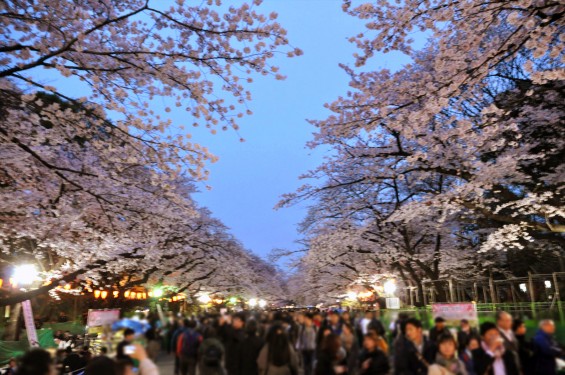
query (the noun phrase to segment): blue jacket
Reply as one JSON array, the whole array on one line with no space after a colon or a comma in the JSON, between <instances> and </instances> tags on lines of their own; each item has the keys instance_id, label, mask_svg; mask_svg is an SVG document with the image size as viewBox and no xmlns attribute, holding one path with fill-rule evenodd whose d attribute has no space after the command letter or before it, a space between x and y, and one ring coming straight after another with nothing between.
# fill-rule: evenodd
<instances>
[{"instance_id":1,"label":"blue jacket","mask_svg":"<svg viewBox=\"0 0 565 375\"><path fill-rule=\"evenodd\" d=\"M556 364L556 357L560 356L562 352L557 343L551 336L540 329L538 330L533 339L534 349L534 366L536 374L553 375L557 373Z\"/></svg>"}]
</instances>

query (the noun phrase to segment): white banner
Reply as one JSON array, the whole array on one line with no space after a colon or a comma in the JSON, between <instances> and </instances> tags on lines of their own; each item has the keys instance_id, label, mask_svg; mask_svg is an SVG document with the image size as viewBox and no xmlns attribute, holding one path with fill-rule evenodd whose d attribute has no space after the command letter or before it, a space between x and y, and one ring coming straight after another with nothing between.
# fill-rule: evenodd
<instances>
[{"instance_id":1,"label":"white banner","mask_svg":"<svg viewBox=\"0 0 565 375\"><path fill-rule=\"evenodd\" d=\"M400 299L397 297L387 297L386 300L386 308L389 309L400 309Z\"/></svg>"},{"instance_id":2,"label":"white banner","mask_svg":"<svg viewBox=\"0 0 565 375\"><path fill-rule=\"evenodd\" d=\"M458 326L461 319L465 319L469 321L470 325L474 326L478 326L478 316L476 308L476 304L472 303L432 303L432 313L434 318L441 317L445 319L448 325L454 326Z\"/></svg>"},{"instance_id":3,"label":"white banner","mask_svg":"<svg viewBox=\"0 0 565 375\"><path fill-rule=\"evenodd\" d=\"M87 324L88 327L97 327L101 326L110 325L119 320L120 310L118 309L93 310L92 310L92 309L88 311Z\"/></svg>"},{"instance_id":4,"label":"white banner","mask_svg":"<svg viewBox=\"0 0 565 375\"><path fill-rule=\"evenodd\" d=\"M29 343L31 347L40 347L35 326L32 309L30 300L26 300L21 303L22 305L23 312L26 330Z\"/></svg>"}]
</instances>

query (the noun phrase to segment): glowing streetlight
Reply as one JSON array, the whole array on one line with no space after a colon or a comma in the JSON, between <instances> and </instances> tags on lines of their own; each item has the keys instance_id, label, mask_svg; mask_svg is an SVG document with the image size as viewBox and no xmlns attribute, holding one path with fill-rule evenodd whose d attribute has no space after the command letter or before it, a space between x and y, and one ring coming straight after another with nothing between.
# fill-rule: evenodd
<instances>
[{"instance_id":1,"label":"glowing streetlight","mask_svg":"<svg viewBox=\"0 0 565 375\"><path fill-rule=\"evenodd\" d=\"M162 297L163 293L163 290L159 288L155 288L157 289L153 289L152 293L155 298L159 298Z\"/></svg>"},{"instance_id":2,"label":"glowing streetlight","mask_svg":"<svg viewBox=\"0 0 565 375\"><path fill-rule=\"evenodd\" d=\"M268 303L264 300L262 299L258 301L258 304L260 308L265 308L267 304Z\"/></svg>"},{"instance_id":3,"label":"glowing streetlight","mask_svg":"<svg viewBox=\"0 0 565 375\"><path fill-rule=\"evenodd\" d=\"M257 299L253 298L249 300L248 304L250 307L254 307L257 306L258 302Z\"/></svg>"},{"instance_id":4,"label":"glowing streetlight","mask_svg":"<svg viewBox=\"0 0 565 375\"><path fill-rule=\"evenodd\" d=\"M211 301L211 297L209 295L205 294L198 297L198 300L203 304L207 304Z\"/></svg>"},{"instance_id":5,"label":"glowing streetlight","mask_svg":"<svg viewBox=\"0 0 565 375\"><path fill-rule=\"evenodd\" d=\"M519 283L519 288L522 292L526 293L524 292L527 292L527 288L525 283L521 283L520 285Z\"/></svg>"},{"instance_id":6,"label":"glowing streetlight","mask_svg":"<svg viewBox=\"0 0 565 375\"><path fill-rule=\"evenodd\" d=\"M384 292L387 294L394 295L394 294L397 289L396 283L393 279L386 281L384 284Z\"/></svg>"},{"instance_id":7,"label":"glowing streetlight","mask_svg":"<svg viewBox=\"0 0 565 375\"><path fill-rule=\"evenodd\" d=\"M20 285L27 286L31 285L34 281L38 280L38 272L35 265L27 264L23 264L25 265L16 266L13 273L12 277L17 284Z\"/></svg>"},{"instance_id":8,"label":"glowing streetlight","mask_svg":"<svg viewBox=\"0 0 565 375\"><path fill-rule=\"evenodd\" d=\"M552 285L551 281L547 280L544 281L545 288L549 289L550 287L551 289Z\"/></svg>"},{"instance_id":9,"label":"glowing streetlight","mask_svg":"<svg viewBox=\"0 0 565 375\"><path fill-rule=\"evenodd\" d=\"M352 292L348 292L347 295L349 300L353 300L352 301L357 299L357 294L355 292L351 291Z\"/></svg>"},{"instance_id":10,"label":"glowing streetlight","mask_svg":"<svg viewBox=\"0 0 565 375\"><path fill-rule=\"evenodd\" d=\"M230 303L232 304L236 304L237 302L237 298L235 297L231 297L229 300Z\"/></svg>"}]
</instances>

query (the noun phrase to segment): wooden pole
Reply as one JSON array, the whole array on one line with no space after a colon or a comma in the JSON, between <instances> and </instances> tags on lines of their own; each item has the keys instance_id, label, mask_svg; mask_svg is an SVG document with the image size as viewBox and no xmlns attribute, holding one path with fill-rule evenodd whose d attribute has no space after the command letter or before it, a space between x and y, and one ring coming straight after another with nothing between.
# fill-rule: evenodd
<instances>
[{"instance_id":1,"label":"wooden pole","mask_svg":"<svg viewBox=\"0 0 565 375\"><path fill-rule=\"evenodd\" d=\"M491 300L493 304L497 303L497 299L494 283L492 276L490 276L489 279L489 283L491 298Z\"/></svg>"},{"instance_id":2,"label":"wooden pole","mask_svg":"<svg viewBox=\"0 0 565 375\"><path fill-rule=\"evenodd\" d=\"M531 302L531 307L534 319L535 317L536 319L535 298L535 294L533 282L532 275L530 271L528 271L528 286Z\"/></svg>"}]
</instances>

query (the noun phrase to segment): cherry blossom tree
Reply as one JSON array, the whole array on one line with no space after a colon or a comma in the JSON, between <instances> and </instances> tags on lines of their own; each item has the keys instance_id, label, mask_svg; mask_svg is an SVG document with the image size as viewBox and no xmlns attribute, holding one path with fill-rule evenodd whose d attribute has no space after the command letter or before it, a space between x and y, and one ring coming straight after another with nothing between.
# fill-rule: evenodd
<instances>
[{"instance_id":1,"label":"cherry blossom tree","mask_svg":"<svg viewBox=\"0 0 565 375\"><path fill-rule=\"evenodd\" d=\"M541 248L563 251L564 195L563 130L563 93L564 69L563 40L565 6L555 1L534 1L480 2L471 0L460 2L362 2L344 1L344 11L365 21L367 31L349 39L360 48L354 67L342 65L350 78L350 92L326 106L333 113L325 119L310 121L319 129L310 146L331 147L333 154L322 165L301 177L317 181L306 185L294 193L283 197L282 206L303 199L313 199L314 203L306 220L307 227L317 224L309 251L315 249L319 231L333 233L330 242L342 252L364 248L390 268L408 278L433 280L454 273L454 265L462 266L462 272L470 264L483 266L483 273L493 264L482 251ZM391 50L405 54L411 62L396 71L372 68L376 59L384 59ZM430 37L422 48L410 38L414 31ZM304 259L313 269L326 263L309 261L310 253ZM359 245L360 241L374 242L374 246ZM337 268L336 275L348 274ZM333 260L335 251L327 255Z\"/></svg>"},{"instance_id":2,"label":"cherry blossom tree","mask_svg":"<svg viewBox=\"0 0 565 375\"><path fill-rule=\"evenodd\" d=\"M0 149L0 241L4 262L13 261L14 257L37 259L45 266L43 277L65 282L76 278L98 280L103 273L139 272L137 282L153 279L174 281L182 288L195 290L205 283L218 282L226 270L245 278L248 263L234 261L249 254L229 234L227 228L191 200L196 181L206 179L205 163L216 161L208 149L193 142L186 128L190 126L204 126L214 133L218 130L238 129L237 119L250 114L248 103L252 96L246 86L257 75L271 75L278 79L284 79L269 62L275 53L300 54L300 50L289 47L285 30L275 21L276 14L264 15L257 11L260 1L231 7L221 6L219 1L192 5L179 1L168 7L159 2L131 0L118 3L109 1L43 1L37 2L13 1L0 4L0 24L4 31L0 46ZM3 299L3 303L13 303L55 287L56 281L33 292L22 293ZM173 124L168 116L176 107L186 111L187 124ZM45 75L73 84L74 90L59 84L45 84ZM155 110L157 98L166 105L163 111Z\"/></svg>"}]
</instances>

